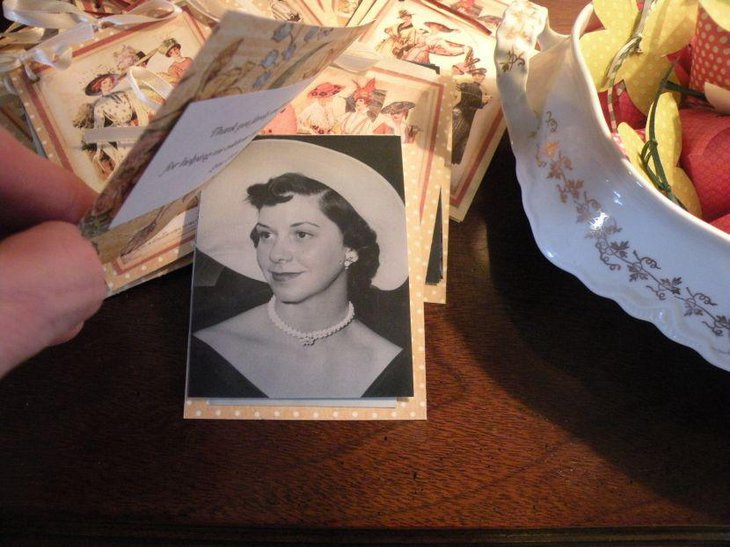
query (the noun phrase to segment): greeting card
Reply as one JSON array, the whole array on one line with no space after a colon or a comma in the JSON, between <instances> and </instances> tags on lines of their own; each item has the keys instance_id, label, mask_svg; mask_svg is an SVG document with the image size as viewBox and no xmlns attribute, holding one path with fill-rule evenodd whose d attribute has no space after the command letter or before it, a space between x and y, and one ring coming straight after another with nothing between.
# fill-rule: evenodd
<instances>
[{"instance_id":1,"label":"greeting card","mask_svg":"<svg viewBox=\"0 0 730 547\"><path fill-rule=\"evenodd\" d=\"M32 65L37 79L28 78L28 71L17 70L12 78L49 158L74 170L101 194L81 225L82 232L93 241L107 269L109 286L113 291L172 263L179 263L190 237L190 214L159 238L161 247L148 242L174 219L196 206L198 189L231 161L269 120L360 34L363 29L323 27L270 19L239 11L227 11L208 39L207 29L187 13L164 17L163 21L99 31L93 38L73 48L73 60L66 69ZM141 249L146 248L149 254L140 258ZM162 248L173 248L175 252L161 252Z\"/></svg>"},{"instance_id":2,"label":"greeting card","mask_svg":"<svg viewBox=\"0 0 730 547\"><path fill-rule=\"evenodd\" d=\"M381 55L415 63L438 66L442 75L452 78L455 84L451 160L450 216L456 220L463 220L505 128L496 88L493 60L495 41L492 35L495 24L508 4L500 1L486 1L477 6L464 6L458 2L451 6L428 0L379 0L363 15L355 12L353 21L373 23L359 40L378 50Z\"/></svg>"},{"instance_id":3,"label":"greeting card","mask_svg":"<svg viewBox=\"0 0 730 547\"><path fill-rule=\"evenodd\" d=\"M35 148L32 130L27 122L26 116L22 105L16 96L12 95L0 96L0 125L7 129L16 139L27 147L31 149Z\"/></svg>"}]
</instances>

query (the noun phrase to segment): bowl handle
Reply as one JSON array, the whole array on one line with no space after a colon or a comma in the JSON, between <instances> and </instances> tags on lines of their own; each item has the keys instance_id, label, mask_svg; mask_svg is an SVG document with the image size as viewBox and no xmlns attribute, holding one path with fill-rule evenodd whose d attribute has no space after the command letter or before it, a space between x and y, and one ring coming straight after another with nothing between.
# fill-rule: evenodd
<instances>
[{"instance_id":1,"label":"bowl handle","mask_svg":"<svg viewBox=\"0 0 730 547\"><path fill-rule=\"evenodd\" d=\"M556 33L549 26L547 9L528 1L518 0L508 6L496 34L495 60L497 83L513 149L522 148L530 136L534 135L539 125L540 115L531 108L528 99L526 88L529 66L529 60L535 49L535 45L539 44L543 52L567 38L567 36Z\"/></svg>"}]
</instances>

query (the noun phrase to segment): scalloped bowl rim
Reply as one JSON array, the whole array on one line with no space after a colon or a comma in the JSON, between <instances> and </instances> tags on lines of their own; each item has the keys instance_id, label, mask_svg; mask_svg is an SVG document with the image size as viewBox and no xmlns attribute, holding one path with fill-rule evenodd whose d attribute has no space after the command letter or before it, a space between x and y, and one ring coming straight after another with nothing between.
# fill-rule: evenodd
<instances>
[{"instance_id":1,"label":"scalloped bowl rim","mask_svg":"<svg viewBox=\"0 0 730 547\"><path fill-rule=\"evenodd\" d=\"M684 334L673 322L669 321L668 307L659 300L655 305L635 303L622 285L615 283L606 283L600 274L596 280L582 262L565 258L561 253L551 253L542 236L535 228L538 214L529 203L529 192L524 191L524 184L522 196L523 207L533 228L532 232L543 255L553 264L578 278L591 292L614 301L628 314L635 318L650 322L668 338L696 351L710 364L724 370L730 371L730 359L718 360L717 349L712 349L704 340ZM610 148L615 158L627 169L635 184L642 188L647 196L672 212L678 220L687 225L691 229L700 231L730 249L730 235L702 220L695 217L669 200L643 178L638 171L622 153L614 143L601 109L596 88L581 53L578 41L593 11L593 7L590 3L582 9L573 25L570 35L571 49L581 74L582 92L589 100L593 126L599 130L603 138L611 144ZM520 160L517 164L518 180L520 176Z\"/></svg>"}]
</instances>

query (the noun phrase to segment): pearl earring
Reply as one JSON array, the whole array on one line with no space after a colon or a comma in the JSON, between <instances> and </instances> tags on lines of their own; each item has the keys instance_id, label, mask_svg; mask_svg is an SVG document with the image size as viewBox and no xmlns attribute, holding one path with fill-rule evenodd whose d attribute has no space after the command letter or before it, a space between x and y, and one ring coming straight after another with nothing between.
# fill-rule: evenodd
<instances>
[{"instance_id":1,"label":"pearl earring","mask_svg":"<svg viewBox=\"0 0 730 547\"><path fill-rule=\"evenodd\" d=\"M352 264L358 260L358 256L356 251L347 251L345 255L344 265L345 269L348 269Z\"/></svg>"}]
</instances>

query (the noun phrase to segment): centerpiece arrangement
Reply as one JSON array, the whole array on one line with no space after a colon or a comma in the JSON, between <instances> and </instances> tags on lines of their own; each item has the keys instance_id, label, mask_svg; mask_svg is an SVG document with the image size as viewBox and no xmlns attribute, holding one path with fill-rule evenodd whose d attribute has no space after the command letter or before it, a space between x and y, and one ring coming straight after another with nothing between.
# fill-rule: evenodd
<instances>
[{"instance_id":1,"label":"centerpiece arrangement","mask_svg":"<svg viewBox=\"0 0 730 547\"><path fill-rule=\"evenodd\" d=\"M597 89L606 121L635 167L667 197L696 216L730 233L730 173L726 168L730 159L730 3L714 0L647 0L640 5L633 0L620 1L596 0L592 3L602 28L587 32L580 40L581 50Z\"/></svg>"},{"instance_id":2,"label":"centerpiece arrangement","mask_svg":"<svg viewBox=\"0 0 730 547\"><path fill-rule=\"evenodd\" d=\"M727 113L730 64L728 3L699 0L596 0L581 11L569 36L558 35L549 28L547 10L530 2L515 2L507 9L497 36L495 64L498 68L498 86L517 163L516 168L524 206L539 248L552 263L577 276L591 291L614 300L630 315L654 323L667 337L697 350L707 361L730 371L730 236L727 232L730 209L730 178L725 168L730 150L730 118Z\"/></svg>"}]
</instances>

